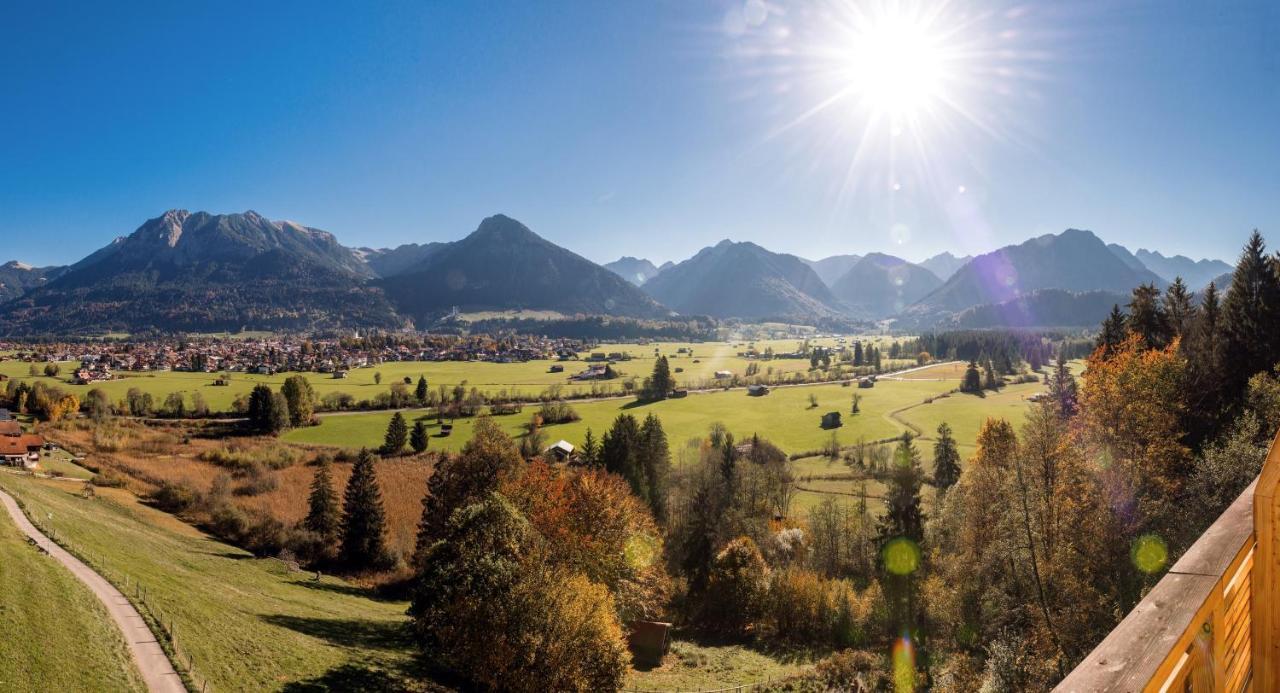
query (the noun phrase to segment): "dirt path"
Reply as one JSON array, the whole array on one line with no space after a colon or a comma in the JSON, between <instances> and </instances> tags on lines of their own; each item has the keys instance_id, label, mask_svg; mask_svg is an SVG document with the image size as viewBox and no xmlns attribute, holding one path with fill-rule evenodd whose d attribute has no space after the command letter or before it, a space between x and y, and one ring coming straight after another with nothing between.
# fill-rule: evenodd
<instances>
[{"instance_id":1,"label":"dirt path","mask_svg":"<svg viewBox=\"0 0 1280 693\"><path fill-rule=\"evenodd\" d=\"M11 496L0 490L0 500L19 529L53 557L89 588L102 603L125 637L131 655L149 691L153 693L185 693L186 689L167 656L141 616L127 599L112 585L100 575L42 534L28 519Z\"/></svg>"}]
</instances>

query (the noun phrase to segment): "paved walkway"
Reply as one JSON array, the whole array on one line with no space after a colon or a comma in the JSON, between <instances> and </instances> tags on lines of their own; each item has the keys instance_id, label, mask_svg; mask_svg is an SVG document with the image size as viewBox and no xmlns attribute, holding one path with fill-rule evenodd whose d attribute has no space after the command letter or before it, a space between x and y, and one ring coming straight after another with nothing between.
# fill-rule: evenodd
<instances>
[{"instance_id":1,"label":"paved walkway","mask_svg":"<svg viewBox=\"0 0 1280 693\"><path fill-rule=\"evenodd\" d=\"M131 654L148 689L153 693L185 693L186 689L167 656L141 616L124 595L95 571L46 537L30 522L12 497L0 490L0 500L19 529L68 569L96 595L122 632Z\"/></svg>"}]
</instances>

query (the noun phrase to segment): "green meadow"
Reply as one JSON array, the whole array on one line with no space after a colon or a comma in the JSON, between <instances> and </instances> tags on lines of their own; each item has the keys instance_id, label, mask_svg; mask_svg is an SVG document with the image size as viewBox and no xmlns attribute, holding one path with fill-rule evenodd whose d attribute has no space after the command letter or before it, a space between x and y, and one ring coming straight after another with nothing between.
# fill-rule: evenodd
<instances>
[{"instance_id":1,"label":"green meadow","mask_svg":"<svg viewBox=\"0 0 1280 693\"><path fill-rule=\"evenodd\" d=\"M322 373L303 373L320 396L341 392L359 399L372 399L408 377L412 387L419 377L425 377L432 388L466 385L491 395L502 393L531 397L540 395L550 387L559 385L564 396L611 395L623 393L623 382L632 377L641 380L651 372L656 355L668 356L675 380L683 387L714 387L716 371L726 370L742 376L753 361L736 355L752 345L762 351L769 347L780 353L797 350L802 341L792 339L745 342L622 344L603 345L580 355L584 358L595 352L630 354L633 359L615 364L622 377L609 381L577 383L569 381L569 376L588 367L581 361L560 362L545 360L516 363L466 362L390 362L352 370L344 380ZM222 374L168 371L152 372L120 372L114 380L88 385L74 385L69 382L78 362L63 362L58 377L30 376L31 363L10 360L0 361L0 375L57 386L82 397L91 389L100 388L114 401L122 400L131 387L151 394L157 406L174 391L189 399L198 392L213 412L230 411L236 396L245 395L260 383L278 389L292 373L262 375L231 373L229 385L215 386ZM804 377L810 368L807 359L776 359L759 363L761 374L797 374L790 377ZM864 342L875 340L886 350L891 340L883 337L861 337ZM810 340L813 345L835 346L835 338ZM908 361L891 362L884 358L885 368L909 365ZM551 373L551 365L563 365L564 372Z\"/></svg>"},{"instance_id":2,"label":"green meadow","mask_svg":"<svg viewBox=\"0 0 1280 693\"><path fill-rule=\"evenodd\" d=\"M4 509L0 508L0 621L0 691L144 691L145 687L130 658L124 639L96 597L67 570L53 559L30 546ZM7 479L13 475L0 472Z\"/></svg>"},{"instance_id":3,"label":"green meadow","mask_svg":"<svg viewBox=\"0 0 1280 693\"><path fill-rule=\"evenodd\" d=\"M79 483L42 481L25 476L0 474L0 487L12 494L42 523L124 591L134 596L139 582L145 587L146 601L174 628L184 664L192 656L198 680L208 679L208 691L273 690L398 690L402 682L414 676L415 649L407 631L406 603L374 599L367 590L327 576L316 582L316 573L296 571L277 559L255 559L251 554L205 536L174 517L138 503L130 493L102 488L93 500L79 496ZM39 564L40 558L24 546L0 538L0 585L7 597L0 615L4 643L0 651L0 690L137 690L132 679L121 673L117 646L103 626L91 600ZM0 524L0 531L12 535L12 525Z\"/></svg>"}]
</instances>

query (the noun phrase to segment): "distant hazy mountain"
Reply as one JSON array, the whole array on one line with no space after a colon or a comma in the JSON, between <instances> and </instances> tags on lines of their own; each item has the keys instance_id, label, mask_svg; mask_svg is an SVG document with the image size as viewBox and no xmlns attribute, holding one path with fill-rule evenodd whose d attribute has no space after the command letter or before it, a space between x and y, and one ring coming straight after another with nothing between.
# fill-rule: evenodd
<instances>
[{"instance_id":1,"label":"distant hazy mountain","mask_svg":"<svg viewBox=\"0 0 1280 693\"><path fill-rule=\"evenodd\" d=\"M603 265L603 267L612 271L636 286L640 285L660 272L659 268L654 266L648 259L638 259L627 255L617 260Z\"/></svg>"},{"instance_id":2,"label":"distant hazy mountain","mask_svg":"<svg viewBox=\"0 0 1280 693\"><path fill-rule=\"evenodd\" d=\"M831 256L817 261L804 260L828 287L832 287L838 279L842 276L861 259L861 256L848 254Z\"/></svg>"},{"instance_id":3,"label":"distant hazy mountain","mask_svg":"<svg viewBox=\"0 0 1280 693\"><path fill-rule=\"evenodd\" d=\"M72 266L68 271L0 309L0 333L141 331L151 329L178 331L234 330L241 328L272 329L307 329L352 326L397 326L400 320L380 291L365 285L372 272L354 252L338 244L331 234L286 221L273 222L255 213L220 215L172 209Z\"/></svg>"},{"instance_id":4,"label":"distant hazy mountain","mask_svg":"<svg viewBox=\"0 0 1280 693\"><path fill-rule=\"evenodd\" d=\"M0 266L0 304L15 299L27 292L57 278L67 271L67 266L36 267L15 261L10 261Z\"/></svg>"},{"instance_id":5,"label":"distant hazy mountain","mask_svg":"<svg viewBox=\"0 0 1280 693\"><path fill-rule=\"evenodd\" d=\"M1225 293L1231 286L1234 274L1234 268L1198 286L1194 285L1189 285L1198 293L1206 289L1209 283L1214 283L1216 289L1222 297L1225 297Z\"/></svg>"},{"instance_id":6,"label":"distant hazy mountain","mask_svg":"<svg viewBox=\"0 0 1280 693\"><path fill-rule=\"evenodd\" d=\"M412 267L379 283L402 312L421 322L456 307L462 310L552 310L568 314L583 313L659 318L668 312L644 293L614 273L544 239L515 220L500 214L485 219L467 238L443 246Z\"/></svg>"},{"instance_id":7,"label":"distant hazy mountain","mask_svg":"<svg viewBox=\"0 0 1280 693\"><path fill-rule=\"evenodd\" d=\"M1133 268L1091 232L1071 229L1056 235L1046 235L976 257L955 273L944 285L909 309L914 316L955 313L974 306L1002 303L1040 289L1061 289L1073 292L1102 291L1127 294L1138 284L1153 283L1163 286L1165 282L1149 270Z\"/></svg>"},{"instance_id":8,"label":"distant hazy mountain","mask_svg":"<svg viewBox=\"0 0 1280 693\"><path fill-rule=\"evenodd\" d=\"M949 252L943 252L917 264L931 272L944 282L948 279L965 264L971 260L973 256L966 256L958 257Z\"/></svg>"},{"instance_id":9,"label":"distant hazy mountain","mask_svg":"<svg viewBox=\"0 0 1280 693\"><path fill-rule=\"evenodd\" d=\"M1043 289L1000 303L971 307L955 315L949 323L953 326L963 328L1020 327L1096 327L1104 320L1114 305L1124 306L1129 301L1129 295L1104 291L1072 292L1059 289Z\"/></svg>"},{"instance_id":10,"label":"distant hazy mountain","mask_svg":"<svg viewBox=\"0 0 1280 693\"><path fill-rule=\"evenodd\" d=\"M1124 246L1115 243L1111 243L1106 246L1114 255L1125 263L1130 269L1140 272L1145 271L1150 269Z\"/></svg>"},{"instance_id":11,"label":"distant hazy mountain","mask_svg":"<svg viewBox=\"0 0 1280 693\"><path fill-rule=\"evenodd\" d=\"M855 264L835 282L831 292L857 317L877 319L894 315L942 285L942 281L930 271L899 258L879 253L870 253Z\"/></svg>"},{"instance_id":12,"label":"distant hazy mountain","mask_svg":"<svg viewBox=\"0 0 1280 693\"><path fill-rule=\"evenodd\" d=\"M791 255L773 253L753 243L725 240L662 272L645 283L644 290L665 305L687 315L707 315L715 317L760 318L819 318L839 315L838 302L815 272L801 259Z\"/></svg>"},{"instance_id":13,"label":"distant hazy mountain","mask_svg":"<svg viewBox=\"0 0 1280 693\"><path fill-rule=\"evenodd\" d=\"M1139 249L1136 254L1137 259L1147 268L1169 282L1180 276L1189 287L1205 286L1214 278L1233 271L1233 267L1220 260L1204 259L1196 261L1181 255L1166 257L1159 252Z\"/></svg>"},{"instance_id":14,"label":"distant hazy mountain","mask_svg":"<svg viewBox=\"0 0 1280 693\"><path fill-rule=\"evenodd\" d=\"M432 242L424 244L404 244L392 249L384 248L380 249L360 248L354 250L365 262L376 276L385 278L398 275L421 263L432 254L445 247L449 243Z\"/></svg>"}]
</instances>

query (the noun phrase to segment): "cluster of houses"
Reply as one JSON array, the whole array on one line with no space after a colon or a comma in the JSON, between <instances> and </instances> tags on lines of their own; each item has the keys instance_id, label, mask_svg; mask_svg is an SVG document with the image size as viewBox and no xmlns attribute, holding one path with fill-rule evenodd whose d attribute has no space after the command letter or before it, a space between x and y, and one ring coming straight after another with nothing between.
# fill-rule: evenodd
<instances>
[{"instance_id":1,"label":"cluster of houses","mask_svg":"<svg viewBox=\"0 0 1280 693\"><path fill-rule=\"evenodd\" d=\"M289 338L172 340L70 343L35 346L0 342L0 352L12 351L10 358L35 363L73 361L81 364L72 375L72 381L81 384L110 380L115 372L181 371L213 373L228 372L271 374L282 372L310 372L331 373L340 378L348 370L390 362L413 361L477 361L510 363L541 359L572 360L593 345L580 340L547 338L515 334L494 336L484 335L421 335L374 347L362 340ZM624 360L625 354L601 354L603 360Z\"/></svg>"},{"instance_id":2,"label":"cluster of houses","mask_svg":"<svg viewBox=\"0 0 1280 693\"><path fill-rule=\"evenodd\" d=\"M45 444L43 437L39 435L23 432L20 423L14 420L7 409L0 409L0 464L21 467L27 469L33 468L38 461L40 451Z\"/></svg>"}]
</instances>

